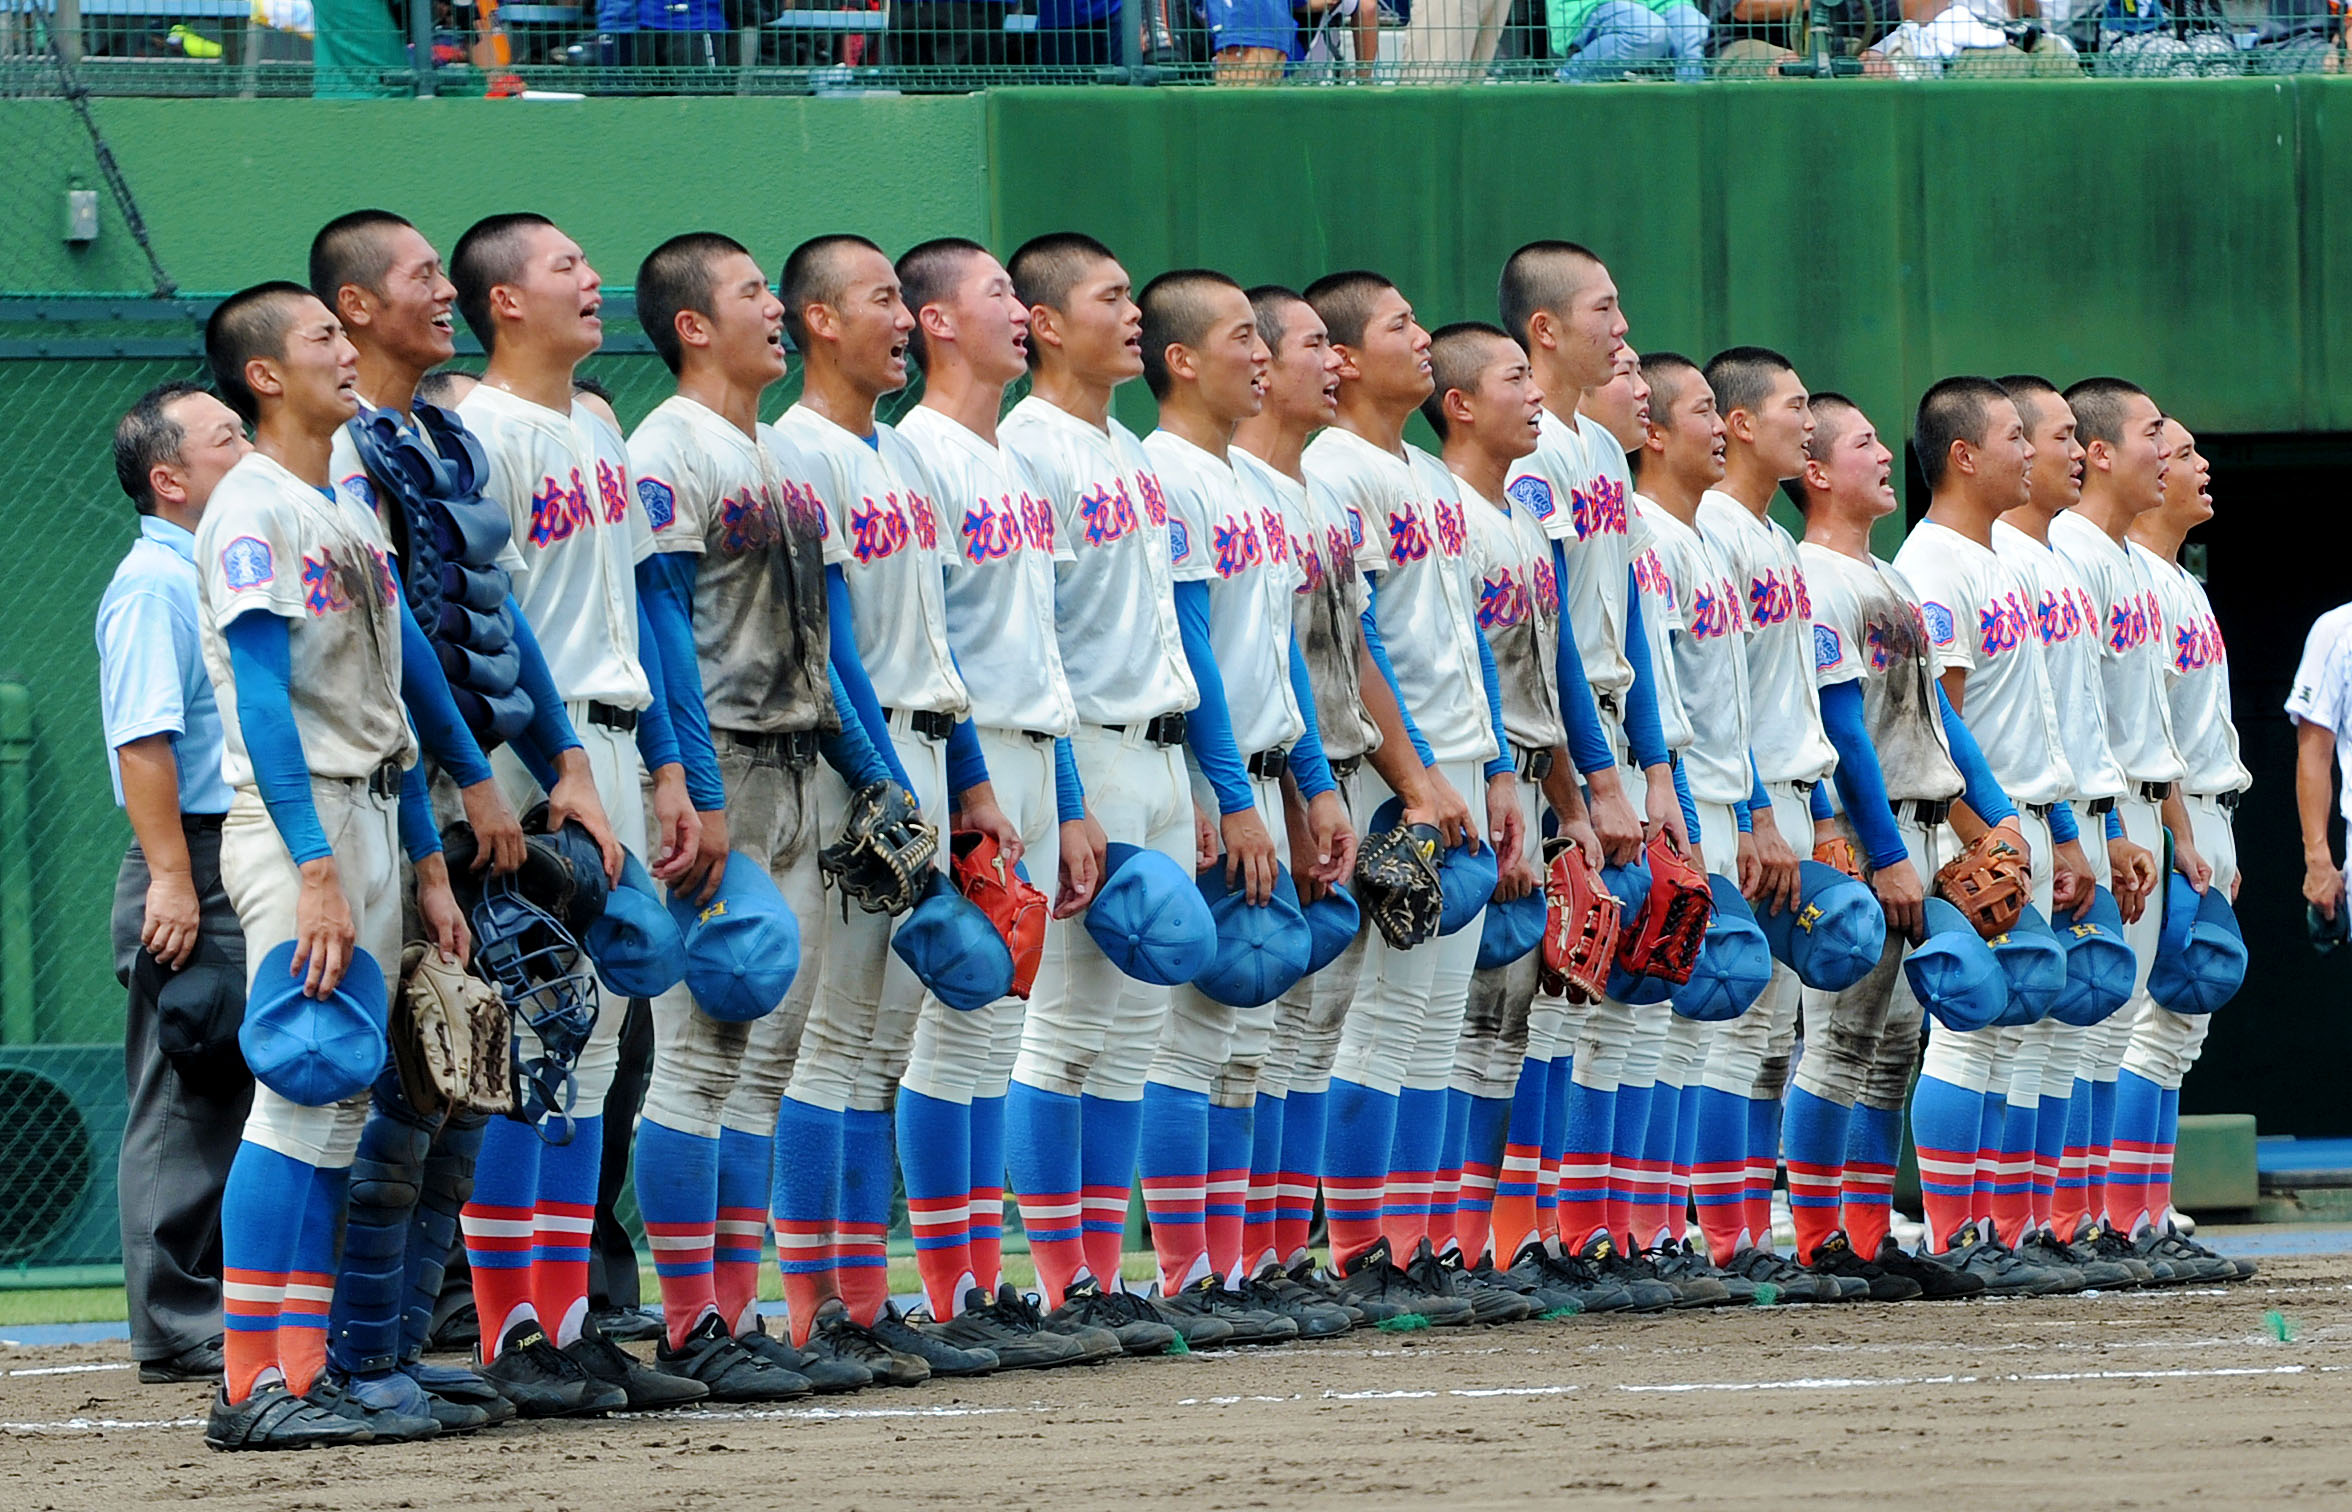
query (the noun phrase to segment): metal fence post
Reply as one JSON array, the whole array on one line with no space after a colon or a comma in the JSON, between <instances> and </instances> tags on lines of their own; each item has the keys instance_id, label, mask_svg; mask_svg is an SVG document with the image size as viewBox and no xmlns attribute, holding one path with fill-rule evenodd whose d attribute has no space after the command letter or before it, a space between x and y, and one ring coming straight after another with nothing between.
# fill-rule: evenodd
<instances>
[{"instance_id":1,"label":"metal fence post","mask_svg":"<svg viewBox=\"0 0 2352 1512\"><path fill-rule=\"evenodd\" d=\"M409 0L409 27L415 97L429 98L435 95L432 0Z\"/></svg>"},{"instance_id":2,"label":"metal fence post","mask_svg":"<svg viewBox=\"0 0 2352 1512\"><path fill-rule=\"evenodd\" d=\"M1121 83L1132 85L1142 82L1143 64L1143 7L1152 0L1116 0L1119 18L1118 25L1119 71Z\"/></svg>"},{"instance_id":3,"label":"metal fence post","mask_svg":"<svg viewBox=\"0 0 2352 1512\"><path fill-rule=\"evenodd\" d=\"M21 683L0 683L0 1043L23 1045L37 1038L38 1017L34 998L33 907L29 786L33 731L31 691Z\"/></svg>"},{"instance_id":4,"label":"metal fence post","mask_svg":"<svg viewBox=\"0 0 2352 1512\"><path fill-rule=\"evenodd\" d=\"M80 0L57 0L52 28L56 43L67 64L78 64L83 58L84 42Z\"/></svg>"}]
</instances>

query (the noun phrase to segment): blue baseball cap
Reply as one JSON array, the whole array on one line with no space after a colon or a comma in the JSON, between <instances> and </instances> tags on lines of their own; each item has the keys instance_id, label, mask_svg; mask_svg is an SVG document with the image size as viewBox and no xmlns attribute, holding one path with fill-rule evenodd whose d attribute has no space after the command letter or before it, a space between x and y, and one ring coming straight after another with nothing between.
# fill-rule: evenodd
<instances>
[{"instance_id":1,"label":"blue baseball cap","mask_svg":"<svg viewBox=\"0 0 2352 1512\"><path fill-rule=\"evenodd\" d=\"M625 850L620 883L609 890L602 915L581 935L581 944L590 957L605 988L620 997L653 998L675 986L686 973L686 951L683 933L657 892L653 879L635 853Z\"/></svg>"},{"instance_id":2,"label":"blue baseball cap","mask_svg":"<svg viewBox=\"0 0 2352 1512\"><path fill-rule=\"evenodd\" d=\"M1903 969L1914 994L1938 1021L1954 1031L1971 1031L1993 1026L2008 1003L2009 981L1994 953L1958 909L1937 896L1925 900L1926 940L1905 958Z\"/></svg>"},{"instance_id":3,"label":"blue baseball cap","mask_svg":"<svg viewBox=\"0 0 2352 1512\"><path fill-rule=\"evenodd\" d=\"M1544 890L1539 884L1517 899L1490 901L1485 911L1475 969L1492 971L1520 960L1541 945L1547 920L1548 906Z\"/></svg>"},{"instance_id":4,"label":"blue baseball cap","mask_svg":"<svg viewBox=\"0 0 2352 1512\"><path fill-rule=\"evenodd\" d=\"M1857 983L1877 965L1885 951L1885 915L1876 897L1865 884L1826 864L1803 858L1800 862L1800 900L1796 906L1775 912L1759 910L1755 915L1775 958L1790 966L1804 984L1824 991L1840 991Z\"/></svg>"},{"instance_id":5,"label":"blue baseball cap","mask_svg":"<svg viewBox=\"0 0 2352 1512\"><path fill-rule=\"evenodd\" d=\"M2147 984L2150 997L2160 1006L2175 1013L2194 1016L2211 1013L2229 1001L2242 986L2249 960L2238 921L2220 886L2209 886L2201 896L2179 872L2172 872L2168 885L2165 919Z\"/></svg>"},{"instance_id":6,"label":"blue baseball cap","mask_svg":"<svg viewBox=\"0 0 2352 1512\"><path fill-rule=\"evenodd\" d=\"M1703 944L1689 981L1672 992L1671 1003L1676 1014L1699 1022L1718 1022L1736 1018L1747 1010L1770 982L1773 963L1768 944L1751 908L1730 879L1710 873L1708 880L1715 906Z\"/></svg>"},{"instance_id":7,"label":"blue baseball cap","mask_svg":"<svg viewBox=\"0 0 2352 1512\"><path fill-rule=\"evenodd\" d=\"M1087 931L1114 966L1129 977L1154 985L1175 986L1193 981L1213 961L1217 946L1216 924L1196 884L1177 862L1160 852L1114 841L1106 847L1103 880L1084 917Z\"/></svg>"},{"instance_id":8,"label":"blue baseball cap","mask_svg":"<svg viewBox=\"0 0 2352 1512\"><path fill-rule=\"evenodd\" d=\"M1646 858L1639 855L1633 862L1621 866L1604 864L1600 872L1603 883L1620 902L1622 927L1629 929L1646 904L1652 881ZM1611 1000L1633 1006L1646 1006L1667 1000L1675 990L1673 984L1632 973L1612 960L1603 990ZM1626 938L1621 932L1620 943Z\"/></svg>"},{"instance_id":9,"label":"blue baseball cap","mask_svg":"<svg viewBox=\"0 0 2352 1512\"><path fill-rule=\"evenodd\" d=\"M2104 1021L2128 1001L2134 990L2136 958L2125 936L2119 908L2110 890L2098 886L2090 907L2081 918L2061 917L2054 929L2067 954L2068 981L2051 1010L2051 1018L2080 1028Z\"/></svg>"},{"instance_id":10,"label":"blue baseball cap","mask_svg":"<svg viewBox=\"0 0 2352 1512\"><path fill-rule=\"evenodd\" d=\"M892 948L931 992L949 1008L969 1013L1010 994L1015 967L1007 942L985 912L962 895L944 874L934 872L923 897L898 925L892 937Z\"/></svg>"},{"instance_id":11,"label":"blue baseball cap","mask_svg":"<svg viewBox=\"0 0 2352 1512\"><path fill-rule=\"evenodd\" d=\"M1311 938L1307 971L1310 975L1325 968L1349 947L1360 929L1362 920L1359 906L1344 885L1327 885L1323 896L1303 906L1302 911Z\"/></svg>"},{"instance_id":12,"label":"blue baseball cap","mask_svg":"<svg viewBox=\"0 0 2352 1512\"><path fill-rule=\"evenodd\" d=\"M1490 901L1499 876L1499 857L1493 846L1473 837L1454 847L1440 846L1436 861L1442 897L1439 936L1451 935L1468 926ZM1393 795L1374 811L1369 828L1373 834L1395 828L1402 820L1403 802Z\"/></svg>"},{"instance_id":13,"label":"blue baseball cap","mask_svg":"<svg viewBox=\"0 0 2352 1512\"><path fill-rule=\"evenodd\" d=\"M1234 1007L1256 1007L1273 1001L1306 974L1313 942L1288 869L1279 865L1272 898L1263 906L1251 906L1244 886L1228 885L1222 860L1200 874L1196 885L1216 924L1216 953L1192 984L1214 1001Z\"/></svg>"},{"instance_id":14,"label":"blue baseball cap","mask_svg":"<svg viewBox=\"0 0 2352 1512\"><path fill-rule=\"evenodd\" d=\"M801 962L798 924L764 866L745 853L731 852L716 892L705 905L673 893L667 909L682 936L685 958L683 978L699 1009L722 1022L750 1022L771 1013L789 990Z\"/></svg>"},{"instance_id":15,"label":"blue baseball cap","mask_svg":"<svg viewBox=\"0 0 2352 1512\"><path fill-rule=\"evenodd\" d=\"M387 1056L388 995L382 968L366 950L354 947L344 974L333 990L315 999L303 993L304 977L292 974L297 944L289 939L270 949L255 971L237 1038L247 1064L257 1079L291 1103L317 1108L342 1101L368 1088L383 1070Z\"/></svg>"},{"instance_id":16,"label":"blue baseball cap","mask_svg":"<svg viewBox=\"0 0 2352 1512\"><path fill-rule=\"evenodd\" d=\"M2029 903L2022 907L2019 918L2009 931L1987 942L2003 969L2009 988L2009 999L1996 1022L2001 1027L2024 1027L2048 1017L2068 980L2065 949L2038 908Z\"/></svg>"}]
</instances>

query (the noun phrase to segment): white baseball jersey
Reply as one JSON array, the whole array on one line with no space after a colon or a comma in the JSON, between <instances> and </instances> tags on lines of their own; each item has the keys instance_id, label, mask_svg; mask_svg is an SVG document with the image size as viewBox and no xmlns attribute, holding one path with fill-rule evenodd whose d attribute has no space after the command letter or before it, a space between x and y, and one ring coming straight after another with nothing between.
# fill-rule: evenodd
<instances>
[{"instance_id":1,"label":"white baseball jersey","mask_svg":"<svg viewBox=\"0 0 2352 1512\"><path fill-rule=\"evenodd\" d=\"M1335 762L1358 759L1381 744L1381 735L1365 710L1361 696L1360 617L1371 599L1355 555L1362 538L1361 519L1342 506L1319 480L1303 484L1237 447L1230 454L1236 470L1274 498L1290 534L1292 559L1298 570L1292 601L1293 629L1313 687L1319 736L1327 758Z\"/></svg>"},{"instance_id":2,"label":"white baseball jersey","mask_svg":"<svg viewBox=\"0 0 2352 1512\"><path fill-rule=\"evenodd\" d=\"M1540 412L1537 449L1515 464L1505 490L1514 501L1531 508L1553 537L1566 542L1566 575L1560 590L1587 678L1595 693L1620 704L1634 677L1624 649L1630 550L1628 504L1632 491L1623 451L1606 429L1588 417L1564 418L1547 407Z\"/></svg>"},{"instance_id":3,"label":"white baseball jersey","mask_svg":"<svg viewBox=\"0 0 2352 1512\"><path fill-rule=\"evenodd\" d=\"M2063 759L2071 777L2068 799L2091 800L2122 795L2127 785L2113 754L2107 728L2096 638L2099 617L2078 574L2062 554L2005 522L1996 522L1992 534L1996 555L2015 575L2025 594L2025 609L2041 646L2046 679L2052 694Z\"/></svg>"},{"instance_id":4,"label":"white baseball jersey","mask_svg":"<svg viewBox=\"0 0 2352 1512\"><path fill-rule=\"evenodd\" d=\"M1695 802L1728 805L1746 800L1753 791L1745 601L1737 576L1714 544L1661 506L1651 506L1643 511L1656 556L1680 606L1680 632L1672 640L1675 683L1693 735L1683 754L1683 771Z\"/></svg>"},{"instance_id":5,"label":"white baseball jersey","mask_svg":"<svg viewBox=\"0 0 2352 1512\"><path fill-rule=\"evenodd\" d=\"M2152 581L2128 550L2076 511L2059 514L2050 525L2051 542L2077 570L2096 610L2109 736L2114 754L2128 781L2139 784L2166 783L2184 777L2187 769L2173 741L2163 677L2166 630Z\"/></svg>"},{"instance_id":6,"label":"white baseball jersey","mask_svg":"<svg viewBox=\"0 0 2352 1512\"><path fill-rule=\"evenodd\" d=\"M1812 605L1795 540L1774 520L1756 515L1729 494L1711 489L1702 496L1697 517L1698 528L1732 569L1733 580L1743 597L1750 699L1750 741L1758 772L1766 783L1815 782L1825 778L1835 766L1835 753L1822 729L1812 651Z\"/></svg>"},{"instance_id":7,"label":"white baseball jersey","mask_svg":"<svg viewBox=\"0 0 2352 1512\"><path fill-rule=\"evenodd\" d=\"M2325 612L2316 619L2307 635L2285 708L2290 717L2322 724L2329 729L2337 729L2336 718L2342 710L2331 702L2327 719L2318 719L2314 712L2335 646L2352 626L2352 602Z\"/></svg>"},{"instance_id":8,"label":"white baseball jersey","mask_svg":"<svg viewBox=\"0 0 2352 1512\"><path fill-rule=\"evenodd\" d=\"M1959 796L1964 786L1943 727L1935 680L1937 675L1918 601L1896 571L1877 560L1862 561L1807 541L1799 546L1811 598L1816 679L1821 688L1859 680L1863 686L1864 722L1890 801L1943 800Z\"/></svg>"},{"instance_id":9,"label":"white baseball jersey","mask_svg":"<svg viewBox=\"0 0 2352 1512\"><path fill-rule=\"evenodd\" d=\"M1668 751L1681 752L1691 744L1695 733L1681 689L1672 649L1675 635L1684 629L1681 603L1675 585L1659 549L1659 534L1650 521L1664 512L1659 505L1635 493L1629 505L1629 540L1633 589L1639 596L1644 639L1657 689L1661 732Z\"/></svg>"},{"instance_id":10,"label":"white baseball jersey","mask_svg":"<svg viewBox=\"0 0 2352 1512\"><path fill-rule=\"evenodd\" d=\"M2293 717L2331 731L2335 738L2336 759L2341 772L2352 779L2352 635L2337 634L2328 642L2317 668L2300 670L2288 708ZM2352 780L2339 783L2339 810L2352 823Z\"/></svg>"},{"instance_id":11,"label":"white baseball jersey","mask_svg":"<svg viewBox=\"0 0 2352 1512\"><path fill-rule=\"evenodd\" d=\"M2185 765L2183 792L2198 795L2240 792L2251 786L2251 777L2240 758L2238 734L2231 717L2231 696L2225 643L2203 585L2180 566L2133 542L2129 549L2153 584L2166 630L2164 662L2169 713L2175 745Z\"/></svg>"},{"instance_id":12,"label":"white baseball jersey","mask_svg":"<svg viewBox=\"0 0 2352 1512\"><path fill-rule=\"evenodd\" d=\"M639 657L635 567L652 552L652 531L630 483L625 441L584 405L561 414L485 383L469 391L458 412L482 446L489 467L482 494L505 508L523 565L513 570L514 594L541 645L557 690L566 701L599 701L629 710L648 707L653 696Z\"/></svg>"},{"instance_id":13,"label":"white baseball jersey","mask_svg":"<svg viewBox=\"0 0 2352 1512\"><path fill-rule=\"evenodd\" d=\"M1033 395L1021 399L1000 424L1000 442L1046 493L1072 557L1056 568L1056 627L1063 666L1081 722L1127 727L1197 706L1198 692L1185 657L1174 609L1167 510L1162 487L1138 439L1114 417L1101 429Z\"/></svg>"},{"instance_id":14,"label":"white baseball jersey","mask_svg":"<svg viewBox=\"0 0 2352 1512\"><path fill-rule=\"evenodd\" d=\"M1923 521L1908 535L1893 564L1916 593L1939 673L1956 667L1967 672L1960 710L1996 781L2013 802L2047 804L2071 794L2075 782L2064 754L2054 696L2020 579L1993 551L1934 521Z\"/></svg>"},{"instance_id":15,"label":"white baseball jersey","mask_svg":"<svg viewBox=\"0 0 2352 1512\"><path fill-rule=\"evenodd\" d=\"M1477 624L1489 641L1497 667L1505 733L1516 747L1547 751L1565 742L1557 675L1560 595L1549 536L1530 508L1484 498L1458 474L1455 479L1467 517L1467 554L1475 583Z\"/></svg>"},{"instance_id":16,"label":"white baseball jersey","mask_svg":"<svg viewBox=\"0 0 2352 1512\"><path fill-rule=\"evenodd\" d=\"M1310 480L1320 480L1365 523L1357 564L1363 572L1381 574L1374 593L1375 615L1403 700L1438 762L1486 761L1497 755L1481 664L1475 613L1477 589L1466 557L1467 521L1452 478L1438 459L1408 444L1401 455L1387 452L1342 428L1324 429L1306 448L1302 463Z\"/></svg>"},{"instance_id":17,"label":"white baseball jersey","mask_svg":"<svg viewBox=\"0 0 2352 1512\"><path fill-rule=\"evenodd\" d=\"M338 497L381 518L377 489L366 469L348 425L338 428L333 438L330 461L330 476ZM511 575L522 569L524 561L511 533L496 556L496 564ZM431 433L409 416L397 416L406 432L422 446L438 455ZM379 408L363 395L360 402L369 409ZM388 523L385 532L391 537Z\"/></svg>"},{"instance_id":18,"label":"white baseball jersey","mask_svg":"<svg viewBox=\"0 0 2352 1512\"><path fill-rule=\"evenodd\" d=\"M1235 742L1242 757L1295 741L1305 729L1290 680L1291 601L1298 579L1277 497L1234 465L1165 430L1155 430L1142 444L1158 475L1168 507L1171 568L1174 581L1207 583L1210 602L1210 643L1225 694Z\"/></svg>"},{"instance_id":19,"label":"white baseball jersey","mask_svg":"<svg viewBox=\"0 0 2352 1512\"><path fill-rule=\"evenodd\" d=\"M842 539L792 451L763 423L750 435L695 400L675 394L649 414L628 442L636 492L653 534L654 550L699 556L692 604L697 657L711 725L719 729L765 734L839 728L827 675L828 637L825 567L847 559Z\"/></svg>"},{"instance_id":20,"label":"white baseball jersey","mask_svg":"<svg viewBox=\"0 0 2352 1512\"><path fill-rule=\"evenodd\" d=\"M267 612L288 620L290 704L309 770L316 776L365 780L390 761L412 766L418 753L401 699L400 613L389 564L390 545L375 517L307 483L258 450L239 461L219 482L203 513L195 547L199 574L199 631L203 656L217 696L224 734L223 777L233 787L251 786L255 779L236 704L235 679L224 630L247 612Z\"/></svg>"},{"instance_id":21,"label":"white baseball jersey","mask_svg":"<svg viewBox=\"0 0 2352 1512\"><path fill-rule=\"evenodd\" d=\"M886 709L941 712L960 717L969 711L969 698L948 649L942 555L936 516L919 461L891 427L877 422L872 438L860 438L803 404L795 404L774 427L775 437L792 449L839 538L858 653L880 704Z\"/></svg>"},{"instance_id":22,"label":"white baseball jersey","mask_svg":"<svg viewBox=\"0 0 2352 1512\"><path fill-rule=\"evenodd\" d=\"M1074 559L1058 528L1053 506L1009 453L938 410L919 406L902 418L895 431L918 460L947 539L945 604L948 638L970 696L973 722L988 728L1061 736L1075 728L1076 712L1055 632L1055 565Z\"/></svg>"}]
</instances>

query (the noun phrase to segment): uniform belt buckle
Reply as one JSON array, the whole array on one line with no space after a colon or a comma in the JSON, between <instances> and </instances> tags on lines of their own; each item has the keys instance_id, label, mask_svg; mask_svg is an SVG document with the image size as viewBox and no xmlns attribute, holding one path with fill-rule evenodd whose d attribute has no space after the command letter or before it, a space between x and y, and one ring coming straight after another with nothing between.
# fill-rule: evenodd
<instances>
[{"instance_id":1,"label":"uniform belt buckle","mask_svg":"<svg viewBox=\"0 0 2352 1512\"><path fill-rule=\"evenodd\" d=\"M1335 781L1343 783L1352 779L1362 767L1362 757L1351 757L1329 762L1330 771Z\"/></svg>"},{"instance_id":2,"label":"uniform belt buckle","mask_svg":"<svg viewBox=\"0 0 2352 1512\"><path fill-rule=\"evenodd\" d=\"M1156 716L1146 727L1145 738L1151 743L1162 746L1180 745L1185 741L1187 729L1187 716L1181 711Z\"/></svg>"},{"instance_id":3,"label":"uniform belt buckle","mask_svg":"<svg viewBox=\"0 0 2352 1512\"><path fill-rule=\"evenodd\" d=\"M2140 783L2139 788L2141 798L2147 802L2161 804L2167 796L2171 784L2147 783Z\"/></svg>"},{"instance_id":4,"label":"uniform belt buckle","mask_svg":"<svg viewBox=\"0 0 2352 1512\"><path fill-rule=\"evenodd\" d=\"M1515 765L1519 775L1539 783L1549 777L1554 765L1554 752L1549 749L1530 750L1519 747L1516 754Z\"/></svg>"},{"instance_id":5,"label":"uniform belt buckle","mask_svg":"<svg viewBox=\"0 0 2352 1512\"><path fill-rule=\"evenodd\" d=\"M381 799L396 799L400 794L404 769L396 762L388 761L377 767L367 780L370 796Z\"/></svg>"},{"instance_id":6,"label":"uniform belt buckle","mask_svg":"<svg viewBox=\"0 0 2352 1512\"><path fill-rule=\"evenodd\" d=\"M2107 796L2090 800L2085 811L2091 816L2103 816L2114 811L2117 802L2113 796Z\"/></svg>"},{"instance_id":7,"label":"uniform belt buckle","mask_svg":"<svg viewBox=\"0 0 2352 1512\"><path fill-rule=\"evenodd\" d=\"M2224 814L2233 814L2239 806L2243 796L2241 792L2231 791L2213 795L2213 801Z\"/></svg>"},{"instance_id":8,"label":"uniform belt buckle","mask_svg":"<svg viewBox=\"0 0 2352 1512\"><path fill-rule=\"evenodd\" d=\"M1922 827L1933 828L1948 821L1952 805L1948 800L1916 800L1913 805L1915 819Z\"/></svg>"},{"instance_id":9,"label":"uniform belt buckle","mask_svg":"<svg viewBox=\"0 0 2352 1512\"><path fill-rule=\"evenodd\" d=\"M945 741L953 731L955 719L941 710L914 711L910 718L910 726L919 736L936 741Z\"/></svg>"},{"instance_id":10,"label":"uniform belt buckle","mask_svg":"<svg viewBox=\"0 0 2352 1512\"><path fill-rule=\"evenodd\" d=\"M1248 769L1251 776L1257 780L1272 781L1279 780L1287 770L1289 755L1288 748L1276 746L1255 753L1248 758Z\"/></svg>"},{"instance_id":11,"label":"uniform belt buckle","mask_svg":"<svg viewBox=\"0 0 2352 1512\"><path fill-rule=\"evenodd\" d=\"M598 701L591 701L588 706L588 722L622 733L634 732L640 716L637 711Z\"/></svg>"}]
</instances>

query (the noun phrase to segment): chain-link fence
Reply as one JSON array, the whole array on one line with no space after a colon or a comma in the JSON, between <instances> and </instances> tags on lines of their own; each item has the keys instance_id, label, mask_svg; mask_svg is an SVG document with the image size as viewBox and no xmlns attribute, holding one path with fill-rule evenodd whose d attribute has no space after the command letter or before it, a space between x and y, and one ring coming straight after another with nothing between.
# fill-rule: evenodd
<instances>
[{"instance_id":1,"label":"chain-link fence","mask_svg":"<svg viewBox=\"0 0 2352 1512\"><path fill-rule=\"evenodd\" d=\"M1297 85L1805 77L2184 77L2333 71L2344 65L2345 23L2337 0L790 0L31 0L0 0L0 66L39 74L52 37L88 88L99 93L353 96L413 94L705 94L963 90L1010 83Z\"/></svg>"}]
</instances>

